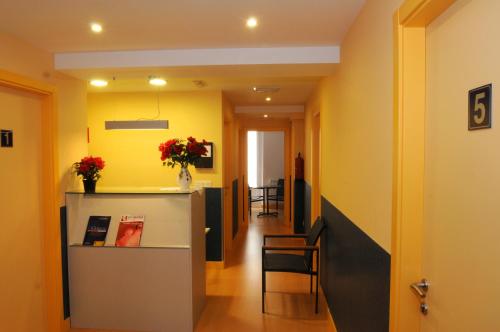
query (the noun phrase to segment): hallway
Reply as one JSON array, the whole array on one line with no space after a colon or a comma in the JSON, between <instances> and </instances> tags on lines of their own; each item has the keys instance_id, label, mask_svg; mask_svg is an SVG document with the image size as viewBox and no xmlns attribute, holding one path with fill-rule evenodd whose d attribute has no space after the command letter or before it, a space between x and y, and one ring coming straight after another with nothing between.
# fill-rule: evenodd
<instances>
[{"instance_id":1,"label":"hallway","mask_svg":"<svg viewBox=\"0 0 500 332\"><path fill-rule=\"evenodd\" d=\"M285 273L268 273L266 304L266 314L261 314L261 256L262 234L267 233L290 233L290 228L281 218L256 218L257 213L253 213L248 229L241 229L237 237L228 265L225 270L211 268L207 269L207 301L206 306L196 330L197 332L208 331L285 331L289 332L300 331L335 331L327 310L327 306L324 297L320 294L319 314L314 314L314 294L309 294L309 277L304 275Z\"/></svg>"}]
</instances>

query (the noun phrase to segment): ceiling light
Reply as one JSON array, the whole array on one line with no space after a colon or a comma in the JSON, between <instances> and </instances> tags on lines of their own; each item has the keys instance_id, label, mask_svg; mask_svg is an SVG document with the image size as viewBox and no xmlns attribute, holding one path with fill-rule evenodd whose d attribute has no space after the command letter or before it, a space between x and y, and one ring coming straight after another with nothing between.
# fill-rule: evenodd
<instances>
[{"instance_id":1,"label":"ceiling light","mask_svg":"<svg viewBox=\"0 0 500 332\"><path fill-rule=\"evenodd\" d=\"M97 87L106 87L108 85L108 81L100 79L94 79L90 81L90 83L91 85Z\"/></svg>"},{"instance_id":2,"label":"ceiling light","mask_svg":"<svg viewBox=\"0 0 500 332\"><path fill-rule=\"evenodd\" d=\"M101 24L94 22L90 24L90 27L91 31L97 34L102 32L103 29Z\"/></svg>"},{"instance_id":3,"label":"ceiling light","mask_svg":"<svg viewBox=\"0 0 500 332\"><path fill-rule=\"evenodd\" d=\"M258 93L264 93L268 94L272 93L276 93L280 91L280 87L278 86L255 86L251 89L255 92Z\"/></svg>"},{"instance_id":4,"label":"ceiling light","mask_svg":"<svg viewBox=\"0 0 500 332\"><path fill-rule=\"evenodd\" d=\"M156 86L165 86L167 83L167 81L161 78L150 78L149 83L150 84Z\"/></svg>"},{"instance_id":5,"label":"ceiling light","mask_svg":"<svg viewBox=\"0 0 500 332\"><path fill-rule=\"evenodd\" d=\"M255 28L258 24L258 22L256 18L254 17L249 17L246 22L246 26L251 29Z\"/></svg>"},{"instance_id":6,"label":"ceiling light","mask_svg":"<svg viewBox=\"0 0 500 332\"><path fill-rule=\"evenodd\" d=\"M264 118L268 118L268 115L266 114L264 114Z\"/></svg>"},{"instance_id":7,"label":"ceiling light","mask_svg":"<svg viewBox=\"0 0 500 332\"><path fill-rule=\"evenodd\" d=\"M266 97L265 101L266 100L268 102L272 101L271 100L271 97Z\"/></svg>"}]
</instances>

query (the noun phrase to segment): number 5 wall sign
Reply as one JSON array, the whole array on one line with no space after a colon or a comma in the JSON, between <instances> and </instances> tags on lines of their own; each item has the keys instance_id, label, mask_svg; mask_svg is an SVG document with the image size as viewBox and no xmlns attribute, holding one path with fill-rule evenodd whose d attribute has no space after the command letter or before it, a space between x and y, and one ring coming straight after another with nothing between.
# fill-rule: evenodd
<instances>
[{"instance_id":1,"label":"number 5 wall sign","mask_svg":"<svg viewBox=\"0 0 500 332\"><path fill-rule=\"evenodd\" d=\"M492 83L469 91L469 115L468 126L469 130L474 130L478 129L491 128L491 116L492 110L491 106L492 88Z\"/></svg>"}]
</instances>

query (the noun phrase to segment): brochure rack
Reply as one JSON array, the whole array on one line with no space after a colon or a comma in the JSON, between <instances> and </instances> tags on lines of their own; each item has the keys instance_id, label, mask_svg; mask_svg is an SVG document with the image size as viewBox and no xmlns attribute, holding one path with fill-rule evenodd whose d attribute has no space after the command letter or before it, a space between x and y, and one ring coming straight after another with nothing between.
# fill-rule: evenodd
<instances>
[{"instance_id":1,"label":"brochure rack","mask_svg":"<svg viewBox=\"0 0 500 332\"><path fill-rule=\"evenodd\" d=\"M107 190L93 194L70 192L66 194L68 240L71 326L75 328L145 331L193 331L205 304L205 199L202 191L154 190ZM140 247L114 247L120 219L124 214L145 216ZM111 221L105 243L103 247L83 246L82 244L89 216L111 216Z\"/></svg>"}]
</instances>

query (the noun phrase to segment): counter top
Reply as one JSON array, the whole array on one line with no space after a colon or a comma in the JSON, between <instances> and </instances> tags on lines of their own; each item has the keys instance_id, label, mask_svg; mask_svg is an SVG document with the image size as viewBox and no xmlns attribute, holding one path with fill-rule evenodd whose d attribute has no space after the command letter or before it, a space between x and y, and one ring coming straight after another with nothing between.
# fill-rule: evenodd
<instances>
[{"instance_id":1,"label":"counter top","mask_svg":"<svg viewBox=\"0 0 500 332\"><path fill-rule=\"evenodd\" d=\"M191 188L188 190L182 190L178 187L100 187L98 186L95 194L191 194L197 191L202 190L202 188ZM78 190L73 190L65 193L69 194L85 194L84 191Z\"/></svg>"}]
</instances>

